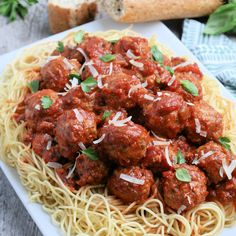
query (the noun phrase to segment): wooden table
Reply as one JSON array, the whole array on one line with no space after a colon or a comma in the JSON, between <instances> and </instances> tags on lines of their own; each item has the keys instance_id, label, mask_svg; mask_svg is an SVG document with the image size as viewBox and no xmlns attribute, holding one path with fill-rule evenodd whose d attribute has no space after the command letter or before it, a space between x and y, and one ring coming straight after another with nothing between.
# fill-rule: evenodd
<instances>
[{"instance_id":1,"label":"wooden table","mask_svg":"<svg viewBox=\"0 0 236 236\"><path fill-rule=\"evenodd\" d=\"M42 38L48 37L50 34L47 18L47 13L46 0L41 0L40 3L30 8L29 13L25 20L26 21L19 20L15 22L8 24L6 19L0 16L0 55L8 52L23 46L31 43ZM0 235L5 236L42 236L41 232L40 232L35 224L27 212L7 180L0 168ZM181 21L170 21L165 23L179 36L180 35L181 25Z\"/></svg>"}]
</instances>

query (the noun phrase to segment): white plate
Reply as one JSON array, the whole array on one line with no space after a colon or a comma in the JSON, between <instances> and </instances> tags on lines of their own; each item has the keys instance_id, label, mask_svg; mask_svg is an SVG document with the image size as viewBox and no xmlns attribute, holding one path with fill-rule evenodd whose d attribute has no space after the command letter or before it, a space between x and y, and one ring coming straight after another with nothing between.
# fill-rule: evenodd
<instances>
[{"instance_id":1,"label":"white plate","mask_svg":"<svg viewBox=\"0 0 236 236\"><path fill-rule=\"evenodd\" d=\"M52 223L50 216L44 212L40 204L32 203L28 200L27 192L21 184L18 176L15 169L11 168L1 161L0 160L0 165L3 171L17 194L27 210L44 236L54 236L63 235L60 229ZM195 61L197 61L200 66L202 71L206 74L211 75L192 54L181 42L163 23L159 22L153 22L149 23L135 24L132 29L138 32L146 37L150 37L154 34L158 35L158 40L162 43L168 46L176 55L183 56L187 56ZM74 31L79 29L83 29L89 32L102 31L113 29L125 29L130 25L120 24L116 23L109 19L104 19L102 20L96 21L80 26L68 31L52 36L48 38L35 43L34 44L47 41L55 40L59 40L66 36L70 31ZM17 54L21 53L24 48L22 48L7 54L0 56L0 74L3 72L4 68ZM235 102L236 102L236 99L225 89L223 85L219 83L222 89L222 95L227 98ZM224 229L221 235L224 236L236 235L236 227L229 229ZM29 45L28 47L33 45Z\"/></svg>"}]
</instances>

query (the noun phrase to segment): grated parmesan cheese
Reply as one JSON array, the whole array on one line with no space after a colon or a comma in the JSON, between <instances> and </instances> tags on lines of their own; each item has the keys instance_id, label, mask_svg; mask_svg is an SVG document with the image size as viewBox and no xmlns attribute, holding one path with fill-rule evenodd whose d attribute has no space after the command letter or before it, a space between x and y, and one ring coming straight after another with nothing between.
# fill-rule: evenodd
<instances>
[{"instance_id":1,"label":"grated parmesan cheese","mask_svg":"<svg viewBox=\"0 0 236 236\"><path fill-rule=\"evenodd\" d=\"M126 181L134 184L142 185L146 182L142 179L139 179L135 177L132 177L132 176L121 173L120 175L120 179L122 179Z\"/></svg>"}]
</instances>

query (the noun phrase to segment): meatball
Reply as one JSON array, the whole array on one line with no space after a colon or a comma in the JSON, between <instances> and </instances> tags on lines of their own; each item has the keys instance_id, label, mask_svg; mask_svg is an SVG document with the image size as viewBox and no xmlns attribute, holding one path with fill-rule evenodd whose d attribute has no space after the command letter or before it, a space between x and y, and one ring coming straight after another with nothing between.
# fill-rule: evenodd
<instances>
[{"instance_id":1,"label":"meatball","mask_svg":"<svg viewBox=\"0 0 236 236\"><path fill-rule=\"evenodd\" d=\"M108 75L118 73L122 71L121 67L117 62L116 64L116 60L111 62L104 62L99 58L93 58L93 66L97 71L99 75ZM92 76L91 72L88 66L86 66L85 69L82 74L82 78L84 81L87 77Z\"/></svg>"},{"instance_id":2,"label":"meatball","mask_svg":"<svg viewBox=\"0 0 236 236\"><path fill-rule=\"evenodd\" d=\"M99 148L101 152L108 156L110 160L111 160L123 166L136 165L145 155L148 142L149 135L145 128L132 122L129 122L125 125L120 127L114 125L110 125L102 127L100 131L100 136L105 135L105 137L101 143Z\"/></svg>"},{"instance_id":3,"label":"meatball","mask_svg":"<svg viewBox=\"0 0 236 236\"><path fill-rule=\"evenodd\" d=\"M194 64L187 65L185 66L181 66L177 67L174 71L176 72L174 73L189 73L189 75L193 75L196 79L201 80L202 80L203 76L203 75L198 66L195 62Z\"/></svg>"},{"instance_id":4,"label":"meatball","mask_svg":"<svg viewBox=\"0 0 236 236\"><path fill-rule=\"evenodd\" d=\"M136 37L124 36L126 37L123 37L115 44L113 48L113 52L117 54L121 54L128 62L130 59L132 59L127 56L127 51L130 50L135 56L144 57L142 58L149 57L150 59L151 55L150 52L150 48L148 44L148 40L144 38Z\"/></svg>"},{"instance_id":5,"label":"meatball","mask_svg":"<svg viewBox=\"0 0 236 236\"><path fill-rule=\"evenodd\" d=\"M93 160L91 159L86 155L83 154L78 157L76 164L76 171L75 169L76 179L78 179L76 182L79 186L84 186L89 184L91 185L100 184L105 182L107 178L109 169L108 168L101 160Z\"/></svg>"},{"instance_id":6,"label":"meatball","mask_svg":"<svg viewBox=\"0 0 236 236\"><path fill-rule=\"evenodd\" d=\"M84 60L83 56L77 49L76 51L76 47L74 48L72 48L68 46L64 46L64 48L63 52L58 52L60 51L54 50L54 53L53 51L52 56L56 56L61 55L63 57L65 57L69 59L75 59L79 61L81 64Z\"/></svg>"},{"instance_id":7,"label":"meatball","mask_svg":"<svg viewBox=\"0 0 236 236\"><path fill-rule=\"evenodd\" d=\"M81 108L85 110L92 111L93 111L95 105L97 93L95 92L86 93L82 90L80 86L78 87L77 87L70 89L66 95L61 98L63 104L63 108L66 109L71 109L80 107Z\"/></svg>"},{"instance_id":8,"label":"meatball","mask_svg":"<svg viewBox=\"0 0 236 236\"><path fill-rule=\"evenodd\" d=\"M205 102L206 101L201 100L190 107L190 114L191 114L187 122L186 123L185 132L186 130L186 135L188 139L195 143L202 143L207 141L208 140L217 140L222 136L223 128L223 122L222 115L218 112L212 107Z\"/></svg>"},{"instance_id":9,"label":"meatball","mask_svg":"<svg viewBox=\"0 0 236 236\"><path fill-rule=\"evenodd\" d=\"M59 58L51 60L45 65L41 68L41 76L42 78L40 82L40 87L43 88L51 89L58 92L63 91L64 91L65 86L69 81L69 74L73 73L74 71L76 74L80 67L80 63L76 60L69 60L63 57L59 57Z\"/></svg>"},{"instance_id":10,"label":"meatball","mask_svg":"<svg viewBox=\"0 0 236 236\"><path fill-rule=\"evenodd\" d=\"M181 96L175 93L171 92L161 92L161 96L160 96L153 101L147 104L143 103L143 108L146 126L157 134L169 138L174 138L184 129L185 123L189 116L189 110L186 104Z\"/></svg>"},{"instance_id":11,"label":"meatball","mask_svg":"<svg viewBox=\"0 0 236 236\"><path fill-rule=\"evenodd\" d=\"M112 44L109 42L101 38L99 38L95 36L87 36L83 41L82 43L77 46L81 48L82 48L89 58L93 58L97 57L98 58L107 54L111 54L112 53L111 48L112 50Z\"/></svg>"},{"instance_id":12,"label":"meatball","mask_svg":"<svg viewBox=\"0 0 236 236\"><path fill-rule=\"evenodd\" d=\"M55 130L55 134L59 147L61 155L65 157L69 158L75 153L79 150L79 143L81 142L85 145L91 144L93 140L97 137L96 118L95 114L81 109L74 109L65 111L58 119Z\"/></svg>"},{"instance_id":13,"label":"meatball","mask_svg":"<svg viewBox=\"0 0 236 236\"><path fill-rule=\"evenodd\" d=\"M25 117L27 124L28 127L34 129L41 123L39 122L46 121L51 123L55 123L59 115L63 112L61 99L58 97L57 93L52 90L48 89L44 89L46 90L41 90L29 96L25 99Z\"/></svg>"},{"instance_id":14,"label":"meatball","mask_svg":"<svg viewBox=\"0 0 236 236\"><path fill-rule=\"evenodd\" d=\"M225 160L228 166L230 163L231 157L229 152L220 145L212 141L211 141L197 149L194 156L195 158L193 164L196 164L197 166L205 171L210 181L216 184L226 178L226 175L220 176L220 169L222 166L222 160L226 159Z\"/></svg>"},{"instance_id":15,"label":"meatball","mask_svg":"<svg viewBox=\"0 0 236 236\"><path fill-rule=\"evenodd\" d=\"M59 157L59 154L57 146L54 146L52 145L53 139L51 136L46 133L39 133L35 135L32 141L32 148L36 154L43 158L46 163L50 162L54 162L58 161Z\"/></svg>"},{"instance_id":16,"label":"meatball","mask_svg":"<svg viewBox=\"0 0 236 236\"><path fill-rule=\"evenodd\" d=\"M133 97L129 94L130 89L134 86L140 84L140 82L138 78L134 76L132 76L122 73L118 73L111 76L104 78L104 85L105 85L102 89L102 94L107 105L112 107L116 109L117 108L124 108L128 109L134 107L136 104L135 100L131 98Z\"/></svg>"},{"instance_id":17,"label":"meatball","mask_svg":"<svg viewBox=\"0 0 236 236\"><path fill-rule=\"evenodd\" d=\"M209 192L208 200L213 201L211 200L215 200L219 201L224 204L227 203L231 202L235 202L236 200L236 177L235 173L232 177L232 179L226 181L221 184L217 185L215 189L211 189Z\"/></svg>"},{"instance_id":18,"label":"meatball","mask_svg":"<svg viewBox=\"0 0 236 236\"><path fill-rule=\"evenodd\" d=\"M166 90L172 91L177 93L183 97L185 101L192 102L198 101L202 99L203 95L202 94L202 89L199 78L194 74L192 72L191 74L189 73L183 72L185 73L175 72L175 76L176 78L174 82L169 86L166 87ZM193 95L184 89L184 88L181 83L184 80L186 80L190 82L197 88L198 94L199 95Z\"/></svg>"},{"instance_id":19,"label":"meatball","mask_svg":"<svg viewBox=\"0 0 236 236\"><path fill-rule=\"evenodd\" d=\"M186 211L194 207L205 201L206 196L208 195L207 188L207 179L203 172L197 167L185 164L177 166L176 170L172 170L163 173L163 190L164 200L167 205L174 210L178 210L181 206L185 206ZM176 171L185 170L191 177L190 182L183 182L176 177Z\"/></svg>"},{"instance_id":20,"label":"meatball","mask_svg":"<svg viewBox=\"0 0 236 236\"><path fill-rule=\"evenodd\" d=\"M108 181L108 187L109 191L117 197L121 199L124 203L128 203L135 202L141 203L148 199L152 194L154 191L155 186L154 185L154 179L152 174L151 171L135 166L131 166L133 167L125 168L120 168L115 170L113 174Z\"/></svg>"},{"instance_id":21,"label":"meatball","mask_svg":"<svg viewBox=\"0 0 236 236\"><path fill-rule=\"evenodd\" d=\"M142 160L142 166L146 168L151 169L153 173L156 173L165 171L173 168L173 167L177 162L177 154L181 152L184 158L184 162L189 162L193 148L193 147L188 144L185 137L181 136L176 139L171 141L165 140L167 141L159 141L154 138L153 139L148 145L145 157ZM169 157L169 160L166 159ZM165 156L168 155L168 157Z\"/></svg>"}]
</instances>

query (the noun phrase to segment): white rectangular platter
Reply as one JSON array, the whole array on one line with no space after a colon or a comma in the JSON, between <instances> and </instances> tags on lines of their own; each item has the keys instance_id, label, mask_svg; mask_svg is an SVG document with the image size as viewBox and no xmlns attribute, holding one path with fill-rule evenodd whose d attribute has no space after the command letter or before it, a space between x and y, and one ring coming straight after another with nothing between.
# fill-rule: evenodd
<instances>
[{"instance_id":1,"label":"white rectangular platter","mask_svg":"<svg viewBox=\"0 0 236 236\"><path fill-rule=\"evenodd\" d=\"M44 236L58 236L63 234L59 227L54 225L51 220L50 216L44 212L40 204L32 203L28 200L27 192L21 184L20 180L15 169L11 168L1 161L0 162L0 166L14 189L16 193L33 219ZM155 34L156 34L159 41L171 49L176 55L181 56L186 56L197 62L205 74L211 75L192 54L181 42L163 23L159 22L153 22L147 23L135 24L132 29L145 37L150 37ZM74 31L81 29L90 32L101 31L105 31L111 29L125 29L130 25L123 24L119 24L114 22L110 19L104 19L102 20L96 21L80 26L68 31L58 34L52 36L48 38L35 43L36 44L47 41L56 41L61 39L66 36L69 32ZM0 73L1 75L6 65L12 61L16 56L22 52L25 47L1 56L0 57ZM227 236L236 235L236 226L230 229L226 229L222 232L221 236ZM224 86L219 83L221 87L223 96L235 102L236 100L224 87ZM32 46L30 45L26 47Z\"/></svg>"}]
</instances>

